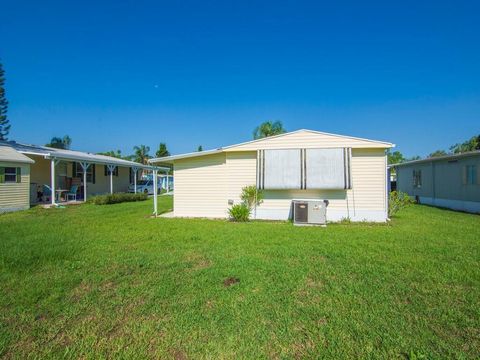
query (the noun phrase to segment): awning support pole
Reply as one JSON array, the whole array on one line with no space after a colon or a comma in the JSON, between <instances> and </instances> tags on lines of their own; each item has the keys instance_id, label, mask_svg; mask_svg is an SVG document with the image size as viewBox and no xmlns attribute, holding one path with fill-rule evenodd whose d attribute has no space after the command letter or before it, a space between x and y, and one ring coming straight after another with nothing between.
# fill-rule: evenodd
<instances>
[{"instance_id":1,"label":"awning support pole","mask_svg":"<svg viewBox=\"0 0 480 360\"><path fill-rule=\"evenodd\" d=\"M51 203L53 207L55 204L55 192L56 194L55 185L55 169L56 161L53 157L51 160Z\"/></svg>"},{"instance_id":2,"label":"awning support pole","mask_svg":"<svg viewBox=\"0 0 480 360\"><path fill-rule=\"evenodd\" d=\"M110 181L110 193L113 194L113 173L116 167L115 165L107 165L108 171L109 169Z\"/></svg>"},{"instance_id":3,"label":"awning support pole","mask_svg":"<svg viewBox=\"0 0 480 360\"><path fill-rule=\"evenodd\" d=\"M138 168L136 167L132 167L132 170L134 174L134 193L137 193L137 176Z\"/></svg>"},{"instance_id":4,"label":"awning support pole","mask_svg":"<svg viewBox=\"0 0 480 360\"><path fill-rule=\"evenodd\" d=\"M157 175L157 170L153 170L153 184L154 188L153 190L154 196L154 214L155 218L158 214L157 193L157 180L158 182Z\"/></svg>"},{"instance_id":5,"label":"awning support pole","mask_svg":"<svg viewBox=\"0 0 480 360\"><path fill-rule=\"evenodd\" d=\"M83 176L84 194L84 202L88 201L87 200L87 171L89 167L92 164L85 162L80 162L80 164L83 170Z\"/></svg>"},{"instance_id":6,"label":"awning support pole","mask_svg":"<svg viewBox=\"0 0 480 360\"><path fill-rule=\"evenodd\" d=\"M169 191L169 178L168 171L167 169L165 173L166 183L165 187L166 189L166 193L170 192Z\"/></svg>"}]
</instances>

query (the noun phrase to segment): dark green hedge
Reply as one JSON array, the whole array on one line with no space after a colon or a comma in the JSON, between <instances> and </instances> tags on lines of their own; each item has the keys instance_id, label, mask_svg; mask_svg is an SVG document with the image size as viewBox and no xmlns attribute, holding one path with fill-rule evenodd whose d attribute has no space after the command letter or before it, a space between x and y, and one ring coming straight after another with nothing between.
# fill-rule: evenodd
<instances>
[{"instance_id":1,"label":"dark green hedge","mask_svg":"<svg viewBox=\"0 0 480 360\"><path fill-rule=\"evenodd\" d=\"M148 195L143 193L116 193L112 194L100 195L90 198L88 202L92 203L96 205L116 204L117 203L128 202L143 201L148 199Z\"/></svg>"}]
</instances>

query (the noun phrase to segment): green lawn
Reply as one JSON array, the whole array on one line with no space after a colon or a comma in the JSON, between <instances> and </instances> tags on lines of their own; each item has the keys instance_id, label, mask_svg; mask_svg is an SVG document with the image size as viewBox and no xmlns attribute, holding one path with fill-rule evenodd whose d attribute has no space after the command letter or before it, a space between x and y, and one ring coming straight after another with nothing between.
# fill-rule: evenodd
<instances>
[{"instance_id":1,"label":"green lawn","mask_svg":"<svg viewBox=\"0 0 480 360\"><path fill-rule=\"evenodd\" d=\"M57 358L62 356L74 358L279 358L448 358L480 358L480 217L422 206L412 206L401 213L390 225L338 224L325 228L293 226L289 223L256 222L240 224L225 221L148 218L153 205L150 201L101 206L89 205L47 210L38 208L0 216L0 356L8 358ZM171 208L171 198L161 196L158 206L164 211ZM228 282L224 281L231 277L240 280Z\"/></svg>"}]
</instances>

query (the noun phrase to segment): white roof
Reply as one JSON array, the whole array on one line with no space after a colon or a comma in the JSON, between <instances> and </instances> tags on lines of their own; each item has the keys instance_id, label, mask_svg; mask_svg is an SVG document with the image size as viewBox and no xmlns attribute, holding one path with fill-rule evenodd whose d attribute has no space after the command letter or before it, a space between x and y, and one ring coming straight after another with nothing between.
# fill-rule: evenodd
<instances>
[{"instance_id":1,"label":"white roof","mask_svg":"<svg viewBox=\"0 0 480 360\"><path fill-rule=\"evenodd\" d=\"M128 167L134 167L148 169L153 169L154 167L127 160L117 158L108 156L71 150L58 149L45 146L25 144L12 141L0 141L0 146L4 147L8 147L19 153L24 154L39 155L49 159L55 158L55 159L75 161L83 161L93 163L108 165L114 165ZM162 168L155 166L155 169L166 170L169 168Z\"/></svg>"},{"instance_id":2,"label":"white roof","mask_svg":"<svg viewBox=\"0 0 480 360\"><path fill-rule=\"evenodd\" d=\"M165 157L149 159L149 163L170 163L176 160L187 158L210 155L227 151L233 151L235 148L257 143L263 142L298 133L306 133L331 136L351 140L356 140L372 144L372 146L389 148L395 146L393 143L349 136L335 134L305 129L301 129L294 131L285 133L265 138L258 139L241 143L200 152L195 152L187 153ZM297 146L302 147L302 143ZM241 148L237 150L243 150Z\"/></svg>"},{"instance_id":3,"label":"white roof","mask_svg":"<svg viewBox=\"0 0 480 360\"><path fill-rule=\"evenodd\" d=\"M12 148L7 146L0 146L0 162L7 162L24 163L33 164L35 161L24 155Z\"/></svg>"}]
</instances>

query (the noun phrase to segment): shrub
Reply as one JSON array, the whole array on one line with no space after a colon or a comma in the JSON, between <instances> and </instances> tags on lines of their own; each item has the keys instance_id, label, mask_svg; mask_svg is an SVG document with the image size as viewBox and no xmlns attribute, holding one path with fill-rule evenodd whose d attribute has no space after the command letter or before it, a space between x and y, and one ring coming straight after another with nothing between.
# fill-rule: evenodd
<instances>
[{"instance_id":1,"label":"shrub","mask_svg":"<svg viewBox=\"0 0 480 360\"><path fill-rule=\"evenodd\" d=\"M250 210L255 206L256 206L260 205L263 201L263 191L258 189L255 185L250 185L252 186L246 186L242 188L242 192L240 196L241 200L247 205Z\"/></svg>"},{"instance_id":2,"label":"shrub","mask_svg":"<svg viewBox=\"0 0 480 360\"><path fill-rule=\"evenodd\" d=\"M245 203L241 203L239 204L234 205L228 210L229 212L230 220L238 222L245 222L249 221L250 212L250 208Z\"/></svg>"},{"instance_id":3,"label":"shrub","mask_svg":"<svg viewBox=\"0 0 480 360\"><path fill-rule=\"evenodd\" d=\"M91 199L88 201L96 205L102 205L120 203L124 202L128 202L143 201L148 199L148 195L143 193L116 193L112 194L100 195L89 198Z\"/></svg>"},{"instance_id":4,"label":"shrub","mask_svg":"<svg viewBox=\"0 0 480 360\"><path fill-rule=\"evenodd\" d=\"M392 191L389 196L389 206L388 213L389 217L390 217L394 216L397 212L410 205L414 203L413 199L409 197L409 195L403 192L399 191Z\"/></svg>"}]
</instances>

